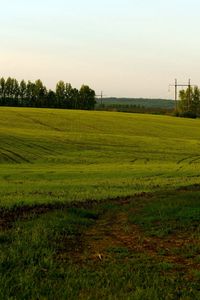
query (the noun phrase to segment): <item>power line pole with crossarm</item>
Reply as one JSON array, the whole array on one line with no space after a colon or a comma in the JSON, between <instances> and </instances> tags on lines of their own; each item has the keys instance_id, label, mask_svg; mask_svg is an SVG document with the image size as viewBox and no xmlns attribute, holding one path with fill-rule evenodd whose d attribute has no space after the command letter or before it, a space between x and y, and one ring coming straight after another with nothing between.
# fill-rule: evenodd
<instances>
[{"instance_id":1,"label":"power line pole with crossarm","mask_svg":"<svg viewBox=\"0 0 200 300\"><path fill-rule=\"evenodd\" d=\"M189 94L188 101L187 106L188 104L188 110L189 110L191 99L191 87L196 85L191 85L191 79L188 80L188 84L179 84L177 79L175 79L175 83L174 85L170 85L170 87L174 87L175 89L175 108L177 112L178 106L178 87L188 87Z\"/></svg>"}]
</instances>

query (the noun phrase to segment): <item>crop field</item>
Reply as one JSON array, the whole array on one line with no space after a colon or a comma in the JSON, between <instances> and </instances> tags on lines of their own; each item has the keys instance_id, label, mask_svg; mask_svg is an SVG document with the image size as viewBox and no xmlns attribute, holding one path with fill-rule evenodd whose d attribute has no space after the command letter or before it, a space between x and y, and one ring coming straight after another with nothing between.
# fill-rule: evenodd
<instances>
[{"instance_id":1,"label":"crop field","mask_svg":"<svg viewBox=\"0 0 200 300\"><path fill-rule=\"evenodd\" d=\"M11 108L1 107L0 112L0 299L148 299L200 299L200 132L200 120L183 119L174 117L108 112L23 108Z\"/></svg>"},{"instance_id":2,"label":"crop field","mask_svg":"<svg viewBox=\"0 0 200 300\"><path fill-rule=\"evenodd\" d=\"M199 183L200 150L200 120L188 120L169 117L118 113L70 111L59 110L31 109L0 108L0 207L10 207L23 204L28 205L55 202L112 198L119 196L126 196L145 191L153 191L159 189L170 189L177 187Z\"/></svg>"}]
</instances>

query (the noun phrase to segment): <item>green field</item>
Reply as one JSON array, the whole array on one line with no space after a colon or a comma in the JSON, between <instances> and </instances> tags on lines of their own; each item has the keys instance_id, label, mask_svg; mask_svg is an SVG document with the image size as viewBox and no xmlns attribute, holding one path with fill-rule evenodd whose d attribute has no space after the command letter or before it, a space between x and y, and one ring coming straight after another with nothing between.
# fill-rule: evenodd
<instances>
[{"instance_id":1,"label":"green field","mask_svg":"<svg viewBox=\"0 0 200 300\"><path fill-rule=\"evenodd\" d=\"M199 176L200 156L200 120L183 119L174 117L108 112L61 110L47 109L11 108L2 107L0 111L0 299L50 299L54 300L67 299L130 299L141 300L174 299L200 299L200 180Z\"/></svg>"},{"instance_id":2,"label":"green field","mask_svg":"<svg viewBox=\"0 0 200 300\"><path fill-rule=\"evenodd\" d=\"M103 112L91 112L41 109L0 108L0 207L10 207L14 205L64 201L113 198L121 195L125 196L144 191L150 191L194 184L199 182L200 144L200 137L199 132L200 120L190 120L171 117Z\"/></svg>"}]
</instances>

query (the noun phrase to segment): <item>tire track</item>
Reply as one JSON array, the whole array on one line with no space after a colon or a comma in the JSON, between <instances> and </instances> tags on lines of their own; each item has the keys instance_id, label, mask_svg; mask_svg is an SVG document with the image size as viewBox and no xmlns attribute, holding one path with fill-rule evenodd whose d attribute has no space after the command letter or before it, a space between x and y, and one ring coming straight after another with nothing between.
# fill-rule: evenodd
<instances>
[{"instance_id":1,"label":"tire track","mask_svg":"<svg viewBox=\"0 0 200 300\"><path fill-rule=\"evenodd\" d=\"M181 164L183 162L188 162L186 163L191 164L196 161L200 159L200 155L192 155L194 156L189 156L182 159L178 161L177 160L177 164Z\"/></svg>"},{"instance_id":2,"label":"tire track","mask_svg":"<svg viewBox=\"0 0 200 300\"><path fill-rule=\"evenodd\" d=\"M2 150L13 155L13 156L18 158L19 159L24 162L30 163L30 161L24 157L17 153L11 150L6 149L2 147L0 147L0 150ZM21 162L17 160L7 154L0 152L3 154L8 156L6 157L8 157L12 160L19 163Z\"/></svg>"},{"instance_id":3,"label":"tire track","mask_svg":"<svg viewBox=\"0 0 200 300\"><path fill-rule=\"evenodd\" d=\"M3 153L0 151L1 156L2 156L7 160L5 161L10 161L16 163L20 164L19 163L19 161L18 161L12 157L7 154Z\"/></svg>"},{"instance_id":4,"label":"tire track","mask_svg":"<svg viewBox=\"0 0 200 300\"><path fill-rule=\"evenodd\" d=\"M38 124L45 127L56 131L62 132L64 131L59 128L51 126L37 119L30 117L26 117L25 115L18 113L17 114L17 115L25 119L30 121L31 120L34 124Z\"/></svg>"}]
</instances>

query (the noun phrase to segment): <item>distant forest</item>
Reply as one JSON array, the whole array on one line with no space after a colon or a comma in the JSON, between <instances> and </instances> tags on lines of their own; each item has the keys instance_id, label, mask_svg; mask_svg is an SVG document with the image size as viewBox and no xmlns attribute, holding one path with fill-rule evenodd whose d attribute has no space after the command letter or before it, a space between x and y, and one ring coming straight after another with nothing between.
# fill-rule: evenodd
<instances>
[{"instance_id":1,"label":"distant forest","mask_svg":"<svg viewBox=\"0 0 200 300\"><path fill-rule=\"evenodd\" d=\"M156 99L134 98L116 98L112 97L108 98L97 99L97 103L95 107L98 110L116 111L138 113L163 114L176 115L174 116L193 118L200 117L200 88L197 86L193 87L189 87L185 90L179 90L179 98L177 102L173 100Z\"/></svg>"},{"instance_id":2,"label":"distant forest","mask_svg":"<svg viewBox=\"0 0 200 300\"><path fill-rule=\"evenodd\" d=\"M119 111L120 112L139 113L160 114L173 114L175 106L175 104L174 100L155 99L137 98L117 98L111 97L109 98L104 98L100 99L100 98L97 99L97 103L95 107L96 110Z\"/></svg>"},{"instance_id":3,"label":"distant forest","mask_svg":"<svg viewBox=\"0 0 200 300\"><path fill-rule=\"evenodd\" d=\"M154 108L169 109L173 109L175 108L175 104L174 100L168 99L163 99L143 98L120 98L110 97L108 98L101 98L103 99L98 98L97 101L97 107L102 106L106 107L117 106L138 106L146 108Z\"/></svg>"},{"instance_id":4,"label":"distant forest","mask_svg":"<svg viewBox=\"0 0 200 300\"><path fill-rule=\"evenodd\" d=\"M88 110L94 109L96 103L95 98L95 91L85 84L81 86L80 90L72 87L70 83L66 83L62 81L60 81L57 83L55 91L47 89L41 80L37 80L34 82L28 81L27 83L23 80L20 82L13 78L4 79L3 76L0 80L0 106L30 107L53 108L83 109Z\"/></svg>"}]
</instances>

